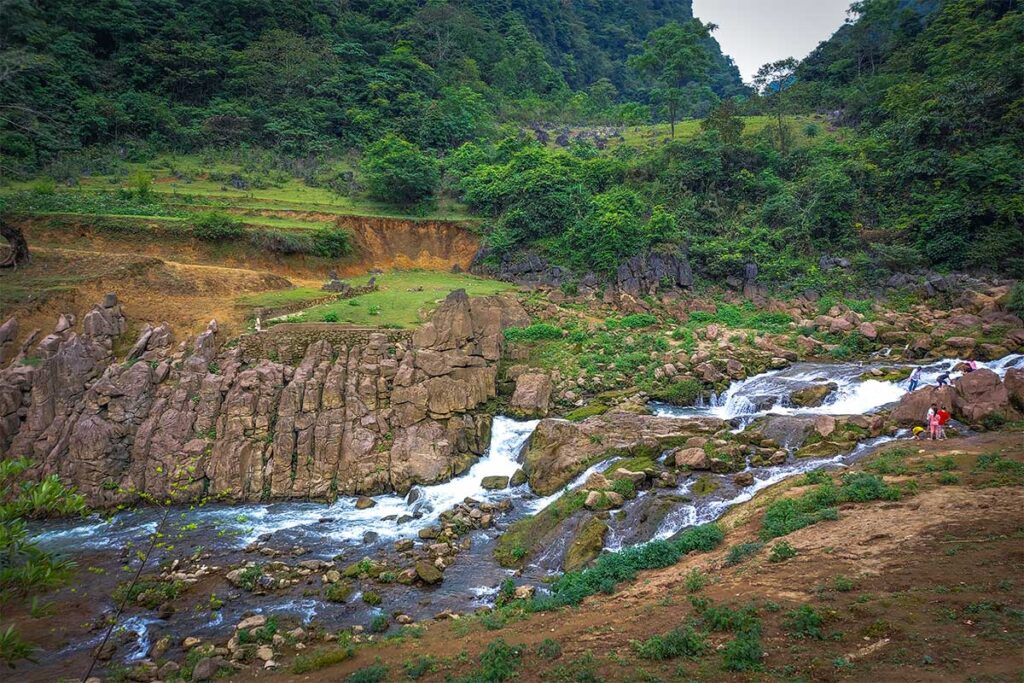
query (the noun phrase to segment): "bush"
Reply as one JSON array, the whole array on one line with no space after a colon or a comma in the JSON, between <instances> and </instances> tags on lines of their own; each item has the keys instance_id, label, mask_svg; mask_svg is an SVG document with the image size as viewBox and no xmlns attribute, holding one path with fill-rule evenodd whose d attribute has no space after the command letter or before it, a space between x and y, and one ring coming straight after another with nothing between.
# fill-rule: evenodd
<instances>
[{"instance_id":1,"label":"bush","mask_svg":"<svg viewBox=\"0 0 1024 683\"><path fill-rule=\"evenodd\" d=\"M379 663L374 665L357 670L345 678L345 683L382 683L387 680L388 674L388 668L384 665Z\"/></svg>"},{"instance_id":2,"label":"bush","mask_svg":"<svg viewBox=\"0 0 1024 683\"><path fill-rule=\"evenodd\" d=\"M732 566L738 564L748 557L757 553L763 547L763 543L757 542L747 542L732 546L727 554L725 562L726 566Z\"/></svg>"},{"instance_id":3,"label":"bush","mask_svg":"<svg viewBox=\"0 0 1024 683\"><path fill-rule=\"evenodd\" d=\"M770 562L777 563L790 559L798 554L791 544L785 541L781 541L772 546L769 558Z\"/></svg>"},{"instance_id":4,"label":"bush","mask_svg":"<svg viewBox=\"0 0 1024 683\"><path fill-rule=\"evenodd\" d=\"M651 326L658 323L657 317L651 314L645 313L627 315L617 322L618 326L627 329L638 329Z\"/></svg>"},{"instance_id":5,"label":"bush","mask_svg":"<svg viewBox=\"0 0 1024 683\"><path fill-rule=\"evenodd\" d=\"M543 658L552 660L560 657L562 653L562 649L558 641L549 638L545 638L536 648L537 654Z\"/></svg>"},{"instance_id":6,"label":"bush","mask_svg":"<svg viewBox=\"0 0 1024 683\"><path fill-rule=\"evenodd\" d=\"M192 231L194 236L202 240L213 241L236 239L244 235L244 229L240 220L229 214L218 211L209 211L198 214L192 221Z\"/></svg>"},{"instance_id":7,"label":"bush","mask_svg":"<svg viewBox=\"0 0 1024 683\"><path fill-rule=\"evenodd\" d=\"M437 160L419 150L415 145L393 134L389 134L366 148L361 168L370 198L409 207L430 198L435 192L440 180L440 166Z\"/></svg>"},{"instance_id":8,"label":"bush","mask_svg":"<svg viewBox=\"0 0 1024 683\"><path fill-rule=\"evenodd\" d=\"M524 647L516 645L508 645L503 639L499 638L489 644L479 658L480 668L476 676L470 680L485 683L500 683L516 676L516 671L520 663Z\"/></svg>"},{"instance_id":9,"label":"bush","mask_svg":"<svg viewBox=\"0 0 1024 683\"><path fill-rule=\"evenodd\" d=\"M331 602L345 602L352 593L354 589L350 581L342 580L334 583L328 584L324 590L324 597Z\"/></svg>"},{"instance_id":10,"label":"bush","mask_svg":"<svg viewBox=\"0 0 1024 683\"><path fill-rule=\"evenodd\" d=\"M1011 290L1009 300L1006 305L1007 310L1020 317L1024 317L1024 280L1015 283Z\"/></svg>"},{"instance_id":11,"label":"bush","mask_svg":"<svg viewBox=\"0 0 1024 683\"><path fill-rule=\"evenodd\" d=\"M504 335L506 340L512 342L527 342L547 340L554 340L562 338L562 330L556 326L545 323L534 323L527 327L523 328L509 328L505 330Z\"/></svg>"},{"instance_id":12,"label":"bush","mask_svg":"<svg viewBox=\"0 0 1024 683\"><path fill-rule=\"evenodd\" d=\"M708 582L708 576L695 567L686 575L685 584L688 592L693 593L700 591Z\"/></svg>"},{"instance_id":13,"label":"bush","mask_svg":"<svg viewBox=\"0 0 1024 683\"><path fill-rule=\"evenodd\" d=\"M315 255L325 258L338 258L346 256L353 252L353 247L351 239L351 235L348 231L335 226L318 228L312 235L312 250Z\"/></svg>"},{"instance_id":14,"label":"bush","mask_svg":"<svg viewBox=\"0 0 1024 683\"><path fill-rule=\"evenodd\" d=\"M756 671L762 668L763 649L759 632L755 631L742 632L738 637L726 644L723 650L723 656L724 668L729 671Z\"/></svg>"},{"instance_id":15,"label":"bush","mask_svg":"<svg viewBox=\"0 0 1024 683\"><path fill-rule=\"evenodd\" d=\"M339 314L333 311L325 313L322 317L322 321L328 323L337 323L339 320Z\"/></svg>"},{"instance_id":16,"label":"bush","mask_svg":"<svg viewBox=\"0 0 1024 683\"><path fill-rule=\"evenodd\" d=\"M383 633L387 631L390 625L389 618L384 614L378 614L373 617L370 624L369 629L371 633Z\"/></svg>"},{"instance_id":17,"label":"bush","mask_svg":"<svg viewBox=\"0 0 1024 683\"><path fill-rule=\"evenodd\" d=\"M379 606L382 602L382 597L377 593L373 591L364 591L361 596L363 601L367 604L373 606Z\"/></svg>"},{"instance_id":18,"label":"bush","mask_svg":"<svg viewBox=\"0 0 1024 683\"><path fill-rule=\"evenodd\" d=\"M812 606L804 605L799 608L788 612L784 623L788 633L794 637L800 638L823 639L824 635L822 629L825 620Z\"/></svg>"},{"instance_id":19,"label":"bush","mask_svg":"<svg viewBox=\"0 0 1024 683\"><path fill-rule=\"evenodd\" d=\"M709 647L703 635L695 631L691 626L687 625L672 630L662 636L654 636L646 641L634 643L634 648L640 658L654 660L664 660L682 656L693 657L701 655L707 651Z\"/></svg>"}]
</instances>

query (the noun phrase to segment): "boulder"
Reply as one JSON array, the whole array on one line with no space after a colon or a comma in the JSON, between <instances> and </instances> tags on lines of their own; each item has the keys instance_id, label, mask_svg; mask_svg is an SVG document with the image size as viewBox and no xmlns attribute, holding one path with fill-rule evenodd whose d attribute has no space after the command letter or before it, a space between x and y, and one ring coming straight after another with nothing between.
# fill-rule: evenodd
<instances>
[{"instance_id":1,"label":"boulder","mask_svg":"<svg viewBox=\"0 0 1024 683\"><path fill-rule=\"evenodd\" d=\"M690 436L714 434L727 426L724 421L710 417L688 418L669 418L614 410L579 422L551 419L542 419L524 447L524 466L531 488L540 495L549 495L559 490L593 463L613 454L648 455L653 457L666 448L683 443Z\"/></svg>"},{"instance_id":2,"label":"boulder","mask_svg":"<svg viewBox=\"0 0 1024 683\"><path fill-rule=\"evenodd\" d=\"M494 475L483 477L481 485L484 489L491 490L501 490L507 488L509 485L510 477Z\"/></svg>"},{"instance_id":3,"label":"boulder","mask_svg":"<svg viewBox=\"0 0 1024 683\"><path fill-rule=\"evenodd\" d=\"M904 395L890 414L890 420L898 425L907 426L924 425L929 408L932 404L949 409L953 408L957 399L956 388L947 385L942 387L928 386Z\"/></svg>"},{"instance_id":4,"label":"boulder","mask_svg":"<svg viewBox=\"0 0 1024 683\"><path fill-rule=\"evenodd\" d=\"M415 570L417 578L426 584L431 585L439 583L443 580L443 573L432 563L425 560L419 560L415 566Z\"/></svg>"},{"instance_id":5,"label":"boulder","mask_svg":"<svg viewBox=\"0 0 1024 683\"><path fill-rule=\"evenodd\" d=\"M793 405L800 407L820 407L830 395L838 389L837 383L830 382L822 384L816 384L794 391L790 396L790 400Z\"/></svg>"},{"instance_id":6,"label":"boulder","mask_svg":"<svg viewBox=\"0 0 1024 683\"><path fill-rule=\"evenodd\" d=\"M608 490L611 488L611 484L607 478L602 473L596 472L590 475L583 484L582 489L586 491L599 491Z\"/></svg>"},{"instance_id":7,"label":"boulder","mask_svg":"<svg viewBox=\"0 0 1024 683\"><path fill-rule=\"evenodd\" d=\"M733 478L734 483L738 486L744 487L754 485L754 477L752 472L742 472L735 475Z\"/></svg>"},{"instance_id":8,"label":"boulder","mask_svg":"<svg viewBox=\"0 0 1024 683\"><path fill-rule=\"evenodd\" d=\"M619 467L612 473L612 477L614 480L627 479L631 481L635 484L642 484L646 479L646 473L634 471Z\"/></svg>"},{"instance_id":9,"label":"boulder","mask_svg":"<svg viewBox=\"0 0 1024 683\"><path fill-rule=\"evenodd\" d=\"M1009 400L1016 410L1024 413L1024 369L1020 368L1012 368L1007 371L1004 380L1004 385L1007 391Z\"/></svg>"},{"instance_id":10,"label":"boulder","mask_svg":"<svg viewBox=\"0 0 1024 683\"><path fill-rule=\"evenodd\" d=\"M672 460L676 467L684 467L693 470L705 470L710 468L710 458L702 447L693 447L689 448L680 448L675 450L672 455Z\"/></svg>"},{"instance_id":11,"label":"boulder","mask_svg":"<svg viewBox=\"0 0 1024 683\"><path fill-rule=\"evenodd\" d=\"M566 572L575 571L585 566L595 559L604 548L604 540L609 527L604 521L596 517L591 517L580 525L566 550L563 562L563 567Z\"/></svg>"},{"instance_id":12,"label":"boulder","mask_svg":"<svg viewBox=\"0 0 1024 683\"><path fill-rule=\"evenodd\" d=\"M356 499L355 505L356 509L366 509L374 507L378 503L370 497L362 496Z\"/></svg>"},{"instance_id":13,"label":"boulder","mask_svg":"<svg viewBox=\"0 0 1024 683\"><path fill-rule=\"evenodd\" d=\"M527 482L527 476L523 469L519 467L513 474L510 480L509 484L514 487L519 486Z\"/></svg>"},{"instance_id":14,"label":"boulder","mask_svg":"<svg viewBox=\"0 0 1024 683\"><path fill-rule=\"evenodd\" d=\"M997 374L986 368L982 368L966 374L954 381L953 385L957 393L957 399L954 405L956 414L969 424L979 424L987 417L997 415L1006 419L1015 419L1019 412L1011 405L1009 391Z\"/></svg>"},{"instance_id":15,"label":"boulder","mask_svg":"<svg viewBox=\"0 0 1024 683\"><path fill-rule=\"evenodd\" d=\"M544 373L523 373L518 376L514 392L510 402L510 412L519 417L543 417L548 414L553 386L550 377Z\"/></svg>"}]
</instances>

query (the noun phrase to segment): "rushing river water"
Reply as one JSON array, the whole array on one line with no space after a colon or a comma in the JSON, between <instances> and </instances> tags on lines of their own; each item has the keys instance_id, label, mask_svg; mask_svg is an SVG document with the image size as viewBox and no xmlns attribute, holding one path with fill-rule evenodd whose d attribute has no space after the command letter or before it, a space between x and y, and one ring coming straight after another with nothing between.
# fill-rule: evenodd
<instances>
[{"instance_id":1,"label":"rushing river water","mask_svg":"<svg viewBox=\"0 0 1024 683\"><path fill-rule=\"evenodd\" d=\"M300 502L203 506L172 508L162 534L173 548L159 547L150 565L197 552L204 553L204 563L224 567L260 557L243 551L254 539L287 553L298 546L306 551L298 559L335 559L347 564L368 555L386 557L397 539L416 537L420 529L437 523L441 513L468 498L495 503L510 499L514 509L500 518L500 527L542 509L561 494L541 498L531 493L526 485L493 492L482 488L481 479L491 475L511 476L520 466L520 450L538 423L495 416L489 451L465 473L445 484L417 487L407 496L379 495L373 508L357 510L354 498L342 498L331 504ZM396 585L378 587L385 599L381 608L373 608L354 598L343 604L325 602L301 588L259 596L231 590L222 581L217 589L228 598L220 611L190 610L165 623L149 611L131 610L121 621L125 645L118 650L118 659L132 661L144 657L154 639L164 634L224 637L245 611L279 614L306 623L314 620L327 628L366 623L375 614L400 610L420 619L448 608L462 611L489 603L502 580L511 574L493 561L493 546L501 528L470 533L471 548L459 554L439 586L428 589ZM906 391L906 384L860 378L866 370L895 364L880 362L863 364L800 363L738 382L703 405L687 408L653 404L654 413L664 416L710 415L731 421L737 430L763 414L866 414L897 401ZM690 526L713 521L733 505L750 499L757 491L793 475L818 468L847 466L892 437L883 437L860 443L852 452L829 458L790 460L781 466L749 468L755 484L739 488L730 475L712 475L718 486L710 494L692 497L693 476L676 488L644 491L610 519L606 547L611 550L673 535ZM95 580L82 590L93 590L97 603L109 607L111 590L124 576L122 566L156 530L164 511L148 506L109 515L34 525L35 539L47 548L66 553L94 571ZM535 583L559 567L575 526L566 527L523 573L522 581ZM834 382L838 388L821 408L794 408L785 400L794 390L822 381ZM95 646L101 635L94 630L67 644L65 654ZM1017 354L985 365L1002 376L1009 367L1024 366L1024 356ZM957 363L951 359L923 367L923 385ZM591 472L607 469L608 460L581 474L570 486L580 485Z\"/></svg>"}]
</instances>

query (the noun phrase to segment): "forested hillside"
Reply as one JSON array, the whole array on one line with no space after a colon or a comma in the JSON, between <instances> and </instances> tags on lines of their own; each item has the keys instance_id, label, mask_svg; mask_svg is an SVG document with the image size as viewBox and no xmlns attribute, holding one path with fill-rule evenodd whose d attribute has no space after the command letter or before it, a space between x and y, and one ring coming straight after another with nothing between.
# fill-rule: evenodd
<instances>
[{"instance_id":1,"label":"forested hillside","mask_svg":"<svg viewBox=\"0 0 1024 683\"><path fill-rule=\"evenodd\" d=\"M494 120L615 119L617 103L644 98L642 84L625 61L653 27L692 19L690 0L568 3L552 0L465 0L427 3L408 0L258 0L104 0L93 2L19 0L5 5L0 38L4 52L2 150L6 172L28 169L63 151L93 144L147 141L177 150L244 143L275 147L290 155L305 156L364 144L392 131L422 145L440 148L491 132ZM743 92L738 72L710 39L706 44L716 61L705 83L721 97ZM705 88L697 99L706 102L715 95Z\"/></svg>"},{"instance_id":2,"label":"forested hillside","mask_svg":"<svg viewBox=\"0 0 1024 683\"><path fill-rule=\"evenodd\" d=\"M353 206L373 202L372 212L428 213L438 206L465 208L481 219L488 265L496 269L534 254L571 270L570 279L613 273L622 260L649 250L687 246L698 276L714 281L743 275L747 263L757 263L762 284L800 289L858 288L890 275L922 268L970 268L1020 276L1024 249L1024 16L1017 3L1004 0L867 0L851 6L851 21L802 62L784 61L765 67L751 90L713 40L713 28L692 17L690 2L569 3L552 0L417 2L394 0L354 2L235 2L110 0L88 4L53 0L10 4L4 24L3 165L9 179L45 175L70 186L98 174L123 187L132 162L145 163L166 152L246 159L238 188L278 183L281 172ZM81 211L83 204L64 189L44 200L24 192L8 198L8 210ZM172 160L165 171L184 182L229 179L227 171L186 173ZM122 196L103 203L123 214L146 213Z\"/></svg>"}]
</instances>

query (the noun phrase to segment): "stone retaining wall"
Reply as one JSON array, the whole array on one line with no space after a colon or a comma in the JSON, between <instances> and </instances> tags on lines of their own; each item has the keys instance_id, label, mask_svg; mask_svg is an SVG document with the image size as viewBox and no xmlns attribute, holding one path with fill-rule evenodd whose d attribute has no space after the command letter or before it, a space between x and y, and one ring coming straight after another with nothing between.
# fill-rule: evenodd
<instances>
[{"instance_id":1,"label":"stone retaining wall","mask_svg":"<svg viewBox=\"0 0 1024 683\"><path fill-rule=\"evenodd\" d=\"M287 363L295 364L301 360L309 346L319 341L326 341L335 349L345 346L349 347L367 345L372 334L384 334L389 343L411 344L412 332L408 330L393 329L325 323L279 323L266 330L241 336L238 343L244 361L251 364L263 359L272 359Z\"/></svg>"}]
</instances>

